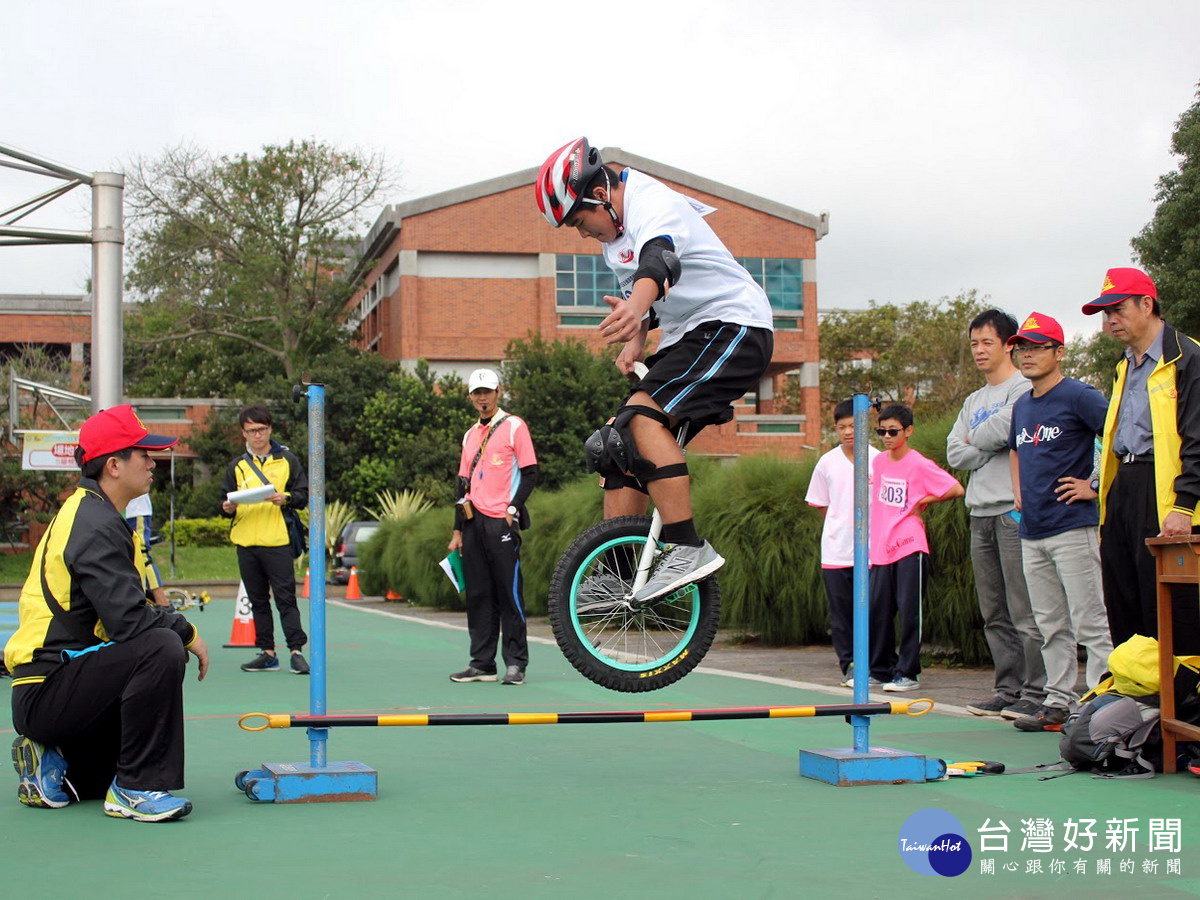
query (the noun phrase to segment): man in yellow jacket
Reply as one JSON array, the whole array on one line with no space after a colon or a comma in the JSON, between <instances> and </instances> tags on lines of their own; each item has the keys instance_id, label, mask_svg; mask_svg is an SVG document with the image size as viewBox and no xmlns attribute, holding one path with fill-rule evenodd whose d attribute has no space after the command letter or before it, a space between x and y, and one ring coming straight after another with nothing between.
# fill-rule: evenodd
<instances>
[{"instance_id":1,"label":"man in yellow jacket","mask_svg":"<svg viewBox=\"0 0 1200 900\"><path fill-rule=\"evenodd\" d=\"M1085 314L1103 312L1105 330L1127 347L1118 364L1103 435L1099 483L1101 527L1101 559L1105 599L1113 644L1118 645L1135 634L1157 637L1155 562L1144 542L1147 537L1188 535L1200 531L1200 372L1200 344L1163 321L1155 284L1146 273L1134 268L1109 268L1099 297L1082 307ZM1200 619L1194 591L1188 590L1189 597L1175 596L1173 623L1176 653L1200 653Z\"/></svg>"},{"instance_id":2,"label":"man in yellow jacket","mask_svg":"<svg viewBox=\"0 0 1200 900\"><path fill-rule=\"evenodd\" d=\"M12 714L17 736L11 754L19 777L18 800L26 806L45 809L61 808L77 800L104 797L105 814L148 823L183 818L193 809L189 800L170 794L184 785L183 681L189 652L197 657L201 680L208 670L208 649L193 625L176 612L147 603L132 533L122 514L129 501L150 489L155 462L146 450L170 448L178 439L150 434L127 404L93 414L81 427L76 457L82 473L75 493L66 500L39 543L19 601L19 626L5 647L5 663L13 675Z\"/></svg>"},{"instance_id":3,"label":"man in yellow jacket","mask_svg":"<svg viewBox=\"0 0 1200 900\"><path fill-rule=\"evenodd\" d=\"M280 671L280 663L276 653L270 597L273 592L290 657L290 672L308 676L310 668L301 652L307 641L296 599L294 561L284 512L305 508L308 498L307 474L294 454L272 438L272 414L262 405L251 405L241 411L239 418L246 452L229 462L223 485L222 513L233 518L230 539L237 547L239 572L252 607L259 656L239 667L246 672ZM237 490L269 488L266 497L250 503L239 503L228 496Z\"/></svg>"}]
</instances>

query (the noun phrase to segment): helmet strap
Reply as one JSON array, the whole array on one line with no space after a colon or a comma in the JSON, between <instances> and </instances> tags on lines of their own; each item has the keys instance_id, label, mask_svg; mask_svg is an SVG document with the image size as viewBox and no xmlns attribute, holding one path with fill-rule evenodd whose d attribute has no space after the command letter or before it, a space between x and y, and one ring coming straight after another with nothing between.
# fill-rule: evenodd
<instances>
[{"instance_id":1,"label":"helmet strap","mask_svg":"<svg viewBox=\"0 0 1200 900\"><path fill-rule=\"evenodd\" d=\"M615 227L617 236L623 235L625 229L622 220L617 214L610 200L609 199L599 200L592 198L583 198L583 202L593 205L598 205L603 207L609 214ZM604 172L606 184L606 192L611 198L612 186L610 176L606 166L601 170Z\"/></svg>"}]
</instances>

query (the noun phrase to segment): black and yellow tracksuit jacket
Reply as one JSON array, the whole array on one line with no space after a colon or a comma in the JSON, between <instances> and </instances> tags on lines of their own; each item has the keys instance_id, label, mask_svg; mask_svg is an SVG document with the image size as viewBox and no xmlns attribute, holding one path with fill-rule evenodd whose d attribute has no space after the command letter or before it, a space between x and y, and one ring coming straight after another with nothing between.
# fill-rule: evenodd
<instances>
[{"instance_id":1,"label":"black and yellow tracksuit jacket","mask_svg":"<svg viewBox=\"0 0 1200 900\"><path fill-rule=\"evenodd\" d=\"M1173 510L1190 516L1193 526L1200 525L1200 343L1163 322L1162 357L1149 375L1147 385L1154 451L1153 462L1159 525ZM1113 388L1102 439L1100 483L1100 521L1104 523L1109 492L1120 463L1112 451L1128 367L1128 357L1122 356L1116 367Z\"/></svg>"},{"instance_id":2,"label":"black and yellow tracksuit jacket","mask_svg":"<svg viewBox=\"0 0 1200 900\"><path fill-rule=\"evenodd\" d=\"M64 504L39 543L19 601L19 626L5 647L4 660L17 685L40 682L64 662L64 651L80 651L88 648L79 635L95 636L91 644L128 641L150 628L171 628L188 647L196 637L196 628L177 612L147 604L133 538L129 525L93 479L81 478L74 494ZM49 609L43 591L43 562L46 582L52 600L60 606L73 625L67 626Z\"/></svg>"},{"instance_id":3,"label":"black and yellow tracksuit jacket","mask_svg":"<svg viewBox=\"0 0 1200 900\"><path fill-rule=\"evenodd\" d=\"M271 503L256 503L236 506L230 536L232 543L239 546L276 547L288 545L289 539L281 508ZM287 448L272 439L269 453L265 460L255 460L259 468L279 493L285 494L288 498L284 508L303 509L308 502L308 481L306 472L296 456ZM222 487L222 503L235 490L263 487L263 482L242 455L229 462ZM221 515L230 516L222 510Z\"/></svg>"}]
</instances>

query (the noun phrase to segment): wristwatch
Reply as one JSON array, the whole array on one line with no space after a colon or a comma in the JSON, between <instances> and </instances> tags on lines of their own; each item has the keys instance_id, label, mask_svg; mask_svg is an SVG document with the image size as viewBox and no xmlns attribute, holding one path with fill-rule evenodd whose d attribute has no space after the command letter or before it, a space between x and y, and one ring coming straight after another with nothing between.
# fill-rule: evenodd
<instances>
[{"instance_id":1,"label":"wristwatch","mask_svg":"<svg viewBox=\"0 0 1200 900\"><path fill-rule=\"evenodd\" d=\"M515 517L519 511L515 506L510 504L506 509L507 515Z\"/></svg>"},{"instance_id":2,"label":"wristwatch","mask_svg":"<svg viewBox=\"0 0 1200 900\"><path fill-rule=\"evenodd\" d=\"M1096 477L1091 479L1090 484L1092 490L1098 493L1100 486L1100 482L1098 477Z\"/></svg>"}]
</instances>

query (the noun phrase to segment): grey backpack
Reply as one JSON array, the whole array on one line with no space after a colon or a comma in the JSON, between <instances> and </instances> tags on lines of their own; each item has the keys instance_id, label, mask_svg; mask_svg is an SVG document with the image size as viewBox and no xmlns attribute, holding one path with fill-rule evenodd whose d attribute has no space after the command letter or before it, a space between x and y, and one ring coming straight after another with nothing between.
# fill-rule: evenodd
<instances>
[{"instance_id":1,"label":"grey backpack","mask_svg":"<svg viewBox=\"0 0 1200 900\"><path fill-rule=\"evenodd\" d=\"M1107 691L1090 699L1064 724L1059 749L1062 760L1071 767L1071 771L1090 770L1097 777L1152 777L1161 760L1160 715L1157 694L1137 698Z\"/></svg>"}]
</instances>

